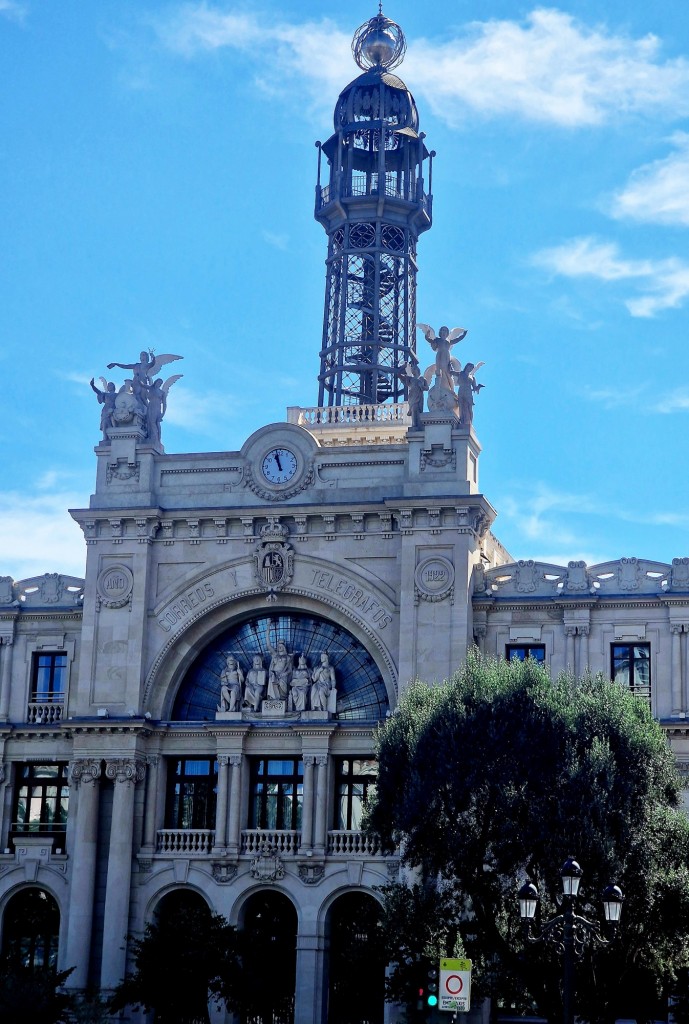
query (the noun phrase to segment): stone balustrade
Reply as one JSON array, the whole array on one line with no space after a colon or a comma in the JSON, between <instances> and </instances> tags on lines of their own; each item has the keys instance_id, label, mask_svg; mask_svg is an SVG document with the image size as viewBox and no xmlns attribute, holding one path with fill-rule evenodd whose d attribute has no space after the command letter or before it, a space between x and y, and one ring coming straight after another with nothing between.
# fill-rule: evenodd
<instances>
[{"instance_id":1,"label":"stone balustrade","mask_svg":"<svg viewBox=\"0 0 689 1024\"><path fill-rule=\"evenodd\" d=\"M251 829L242 831L241 854L256 855L266 852L269 847L272 852L284 855L293 855L297 853L300 835L296 830Z\"/></svg>"},{"instance_id":2,"label":"stone balustrade","mask_svg":"<svg viewBox=\"0 0 689 1024\"><path fill-rule=\"evenodd\" d=\"M305 427L318 426L342 426L346 425L357 426L365 426L371 424L391 423L409 426L411 422L407 402L363 405L331 406L305 408L293 407L288 410L289 414L288 421Z\"/></svg>"},{"instance_id":3,"label":"stone balustrade","mask_svg":"<svg viewBox=\"0 0 689 1024\"><path fill-rule=\"evenodd\" d=\"M156 852L169 855L192 856L209 855L213 846L215 831L210 829L164 829L157 832L157 843Z\"/></svg>"},{"instance_id":4,"label":"stone balustrade","mask_svg":"<svg viewBox=\"0 0 689 1024\"><path fill-rule=\"evenodd\" d=\"M32 702L28 703L27 720L28 724L49 725L57 723L62 720L64 706L62 702Z\"/></svg>"},{"instance_id":5,"label":"stone balustrade","mask_svg":"<svg viewBox=\"0 0 689 1024\"><path fill-rule=\"evenodd\" d=\"M350 856L354 855L381 856L382 852L378 841L369 837L365 833L357 831L346 831L333 830L328 833L327 854L335 856Z\"/></svg>"}]
</instances>

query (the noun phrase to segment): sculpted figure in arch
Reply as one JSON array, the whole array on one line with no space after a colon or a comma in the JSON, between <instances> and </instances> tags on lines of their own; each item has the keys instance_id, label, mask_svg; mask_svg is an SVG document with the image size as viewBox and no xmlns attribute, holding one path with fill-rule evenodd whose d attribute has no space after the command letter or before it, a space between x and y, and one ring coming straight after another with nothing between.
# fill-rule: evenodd
<instances>
[{"instance_id":1,"label":"sculpted figure in arch","mask_svg":"<svg viewBox=\"0 0 689 1024\"><path fill-rule=\"evenodd\" d=\"M268 698L274 700L287 700L293 673L293 655L288 652L286 645L282 640L277 641L277 646L273 647L269 638L268 645L271 656L269 667L268 690Z\"/></svg>"},{"instance_id":2,"label":"sculpted figure in arch","mask_svg":"<svg viewBox=\"0 0 689 1024\"><path fill-rule=\"evenodd\" d=\"M313 670L311 692L311 710L329 711L334 710L333 706L336 698L336 681L334 668L330 664L328 652L323 652L320 657L320 664Z\"/></svg>"},{"instance_id":3,"label":"sculpted figure in arch","mask_svg":"<svg viewBox=\"0 0 689 1024\"><path fill-rule=\"evenodd\" d=\"M311 673L308 667L304 653L299 656L297 667L294 670L292 680L290 685L289 710L300 712L308 710L308 703L311 686Z\"/></svg>"},{"instance_id":4,"label":"sculpted figure in arch","mask_svg":"<svg viewBox=\"0 0 689 1024\"><path fill-rule=\"evenodd\" d=\"M244 676L237 659L233 656L224 652L226 659L226 664L220 676L221 686L220 704L216 708L221 712L234 712L240 710L242 695L242 686L244 682Z\"/></svg>"},{"instance_id":5,"label":"sculpted figure in arch","mask_svg":"<svg viewBox=\"0 0 689 1024\"><path fill-rule=\"evenodd\" d=\"M258 654L253 657L252 667L248 672L246 678L243 706L249 708L255 712L259 712L261 701L263 700L266 686L266 670L263 664L263 660L262 655Z\"/></svg>"}]
</instances>

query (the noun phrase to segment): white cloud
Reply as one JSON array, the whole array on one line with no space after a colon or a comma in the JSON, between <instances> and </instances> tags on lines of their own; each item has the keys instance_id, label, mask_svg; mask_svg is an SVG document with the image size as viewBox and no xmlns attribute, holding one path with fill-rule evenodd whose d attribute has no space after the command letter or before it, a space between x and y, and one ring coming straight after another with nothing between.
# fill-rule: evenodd
<instances>
[{"instance_id":1,"label":"white cloud","mask_svg":"<svg viewBox=\"0 0 689 1024\"><path fill-rule=\"evenodd\" d=\"M25 4L17 2L17 0L0 0L0 15L17 22L23 22L26 16L27 10Z\"/></svg>"},{"instance_id":2,"label":"white cloud","mask_svg":"<svg viewBox=\"0 0 689 1024\"><path fill-rule=\"evenodd\" d=\"M678 388L660 398L654 406L654 410L663 414L670 414L679 411L689 411L689 388Z\"/></svg>"},{"instance_id":3,"label":"white cloud","mask_svg":"<svg viewBox=\"0 0 689 1024\"><path fill-rule=\"evenodd\" d=\"M285 233L276 233L266 230L262 230L262 236L269 245L281 251L287 251L289 247L289 236Z\"/></svg>"},{"instance_id":4,"label":"white cloud","mask_svg":"<svg viewBox=\"0 0 689 1024\"><path fill-rule=\"evenodd\" d=\"M625 300L625 304L633 317L652 317L663 310L680 307L689 295L689 263L672 257L660 260L623 258L616 243L602 241L591 237L585 237L571 240L558 246L542 250L532 257L532 263L555 274L568 278L590 277L606 282L636 282L642 294Z\"/></svg>"},{"instance_id":5,"label":"white cloud","mask_svg":"<svg viewBox=\"0 0 689 1024\"><path fill-rule=\"evenodd\" d=\"M236 10L221 10L205 2L181 4L169 19L157 23L158 36L166 48L189 59L200 53L224 49L244 54L252 58L254 66L263 70L255 79L267 93L283 96L284 87L283 76L300 78L312 93L311 99L318 104L330 104L348 76L352 78L351 36L337 28L334 22L326 18L294 24L271 22L268 18Z\"/></svg>"},{"instance_id":6,"label":"white cloud","mask_svg":"<svg viewBox=\"0 0 689 1024\"><path fill-rule=\"evenodd\" d=\"M626 218L652 223L689 226L689 133L677 132L671 138L677 150L663 159L644 165L632 174L627 185L613 196L610 212L615 218Z\"/></svg>"},{"instance_id":7,"label":"white cloud","mask_svg":"<svg viewBox=\"0 0 689 1024\"><path fill-rule=\"evenodd\" d=\"M465 32L441 43L423 39L410 41L403 73L439 116L451 123L459 123L468 110L487 115L512 116L569 127L600 124L625 113L645 113L677 117L689 112L689 63L684 57L662 60L660 40L651 35L638 39L615 33L602 26L590 27L558 9L536 8L521 21L493 19L469 24ZM301 80L316 104L330 105L331 97L354 72L350 51L351 36L327 19L291 24L283 22L272 23L238 8L222 10L206 2L184 4L158 26L159 38L167 49L189 58L205 51L231 50L256 58L269 53L272 78L260 77L261 85L272 93L285 90L281 75Z\"/></svg>"},{"instance_id":8,"label":"white cloud","mask_svg":"<svg viewBox=\"0 0 689 1024\"><path fill-rule=\"evenodd\" d=\"M17 580L53 572L82 577L85 571L86 549L82 532L66 511L70 507L83 507L86 495L61 491L34 496L16 492L0 492L0 575L10 575Z\"/></svg>"},{"instance_id":9,"label":"white cloud","mask_svg":"<svg viewBox=\"0 0 689 1024\"><path fill-rule=\"evenodd\" d=\"M211 391L199 393L177 384L171 392L163 424L163 441L166 423L198 433L213 434L217 431L218 421L227 421L233 418L235 413L243 405L243 400L232 394Z\"/></svg>"}]
</instances>

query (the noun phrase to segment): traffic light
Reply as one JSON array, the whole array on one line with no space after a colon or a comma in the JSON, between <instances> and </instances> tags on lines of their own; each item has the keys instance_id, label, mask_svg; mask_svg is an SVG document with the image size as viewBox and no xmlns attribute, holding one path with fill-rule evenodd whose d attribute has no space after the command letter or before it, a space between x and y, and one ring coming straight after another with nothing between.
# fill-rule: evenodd
<instances>
[{"instance_id":1,"label":"traffic light","mask_svg":"<svg viewBox=\"0 0 689 1024\"><path fill-rule=\"evenodd\" d=\"M432 1008L438 1006L438 982L439 972L437 967L431 965L427 972L427 989L426 1002L428 1006Z\"/></svg>"}]
</instances>

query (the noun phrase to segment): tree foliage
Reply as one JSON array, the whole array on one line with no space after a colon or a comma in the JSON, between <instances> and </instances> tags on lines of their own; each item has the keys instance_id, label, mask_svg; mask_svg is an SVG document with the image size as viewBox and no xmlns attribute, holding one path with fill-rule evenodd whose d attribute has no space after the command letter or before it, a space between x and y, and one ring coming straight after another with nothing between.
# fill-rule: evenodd
<instances>
[{"instance_id":1,"label":"tree foliage","mask_svg":"<svg viewBox=\"0 0 689 1024\"><path fill-rule=\"evenodd\" d=\"M5 1024L25 1024L30 1019L33 1024L70 1024L72 1018L69 1012L72 1001L70 996L61 989L65 981L74 968L59 972L49 966L38 970L19 964L15 961L5 958L0 968L0 1020Z\"/></svg>"},{"instance_id":2,"label":"tree foliage","mask_svg":"<svg viewBox=\"0 0 689 1024\"><path fill-rule=\"evenodd\" d=\"M212 913L203 902L197 899L179 899L146 928L143 938L132 940L134 972L120 984L113 997L110 1009L117 1011L128 1005L139 1006L154 1012L156 1024L208 1024L208 997L224 1001L230 1009L234 1007L239 983L240 969L236 929L221 915Z\"/></svg>"},{"instance_id":3,"label":"tree foliage","mask_svg":"<svg viewBox=\"0 0 689 1024\"><path fill-rule=\"evenodd\" d=\"M546 947L523 946L515 893L526 878L539 887L544 919L557 913L556 895L561 891L559 869L567 856L575 856L586 872L582 886L598 905L601 891L610 881L620 884L626 895L620 939L613 947L589 954L577 969L577 1012L589 1022L606 1022L618 1015L644 1020L655 1015L660 988L671 985L689 962L689 821L680 806L681 783L663 733L644 702L602 677L575 680L565 674L552 682L546 670L530 659L525 662L485 661L476 652L447 686L432 688L416 683L378 734L379 774L376 799L369 811L369 827L388 847L401 843L405 862L428 879L445 879L452 887L466 952L474 960L479 991L503 998L509 1004L555 1017L559 1013L561 963ZM588 916L599 912L592 903Z\"/></svg>"}]
</instances>

